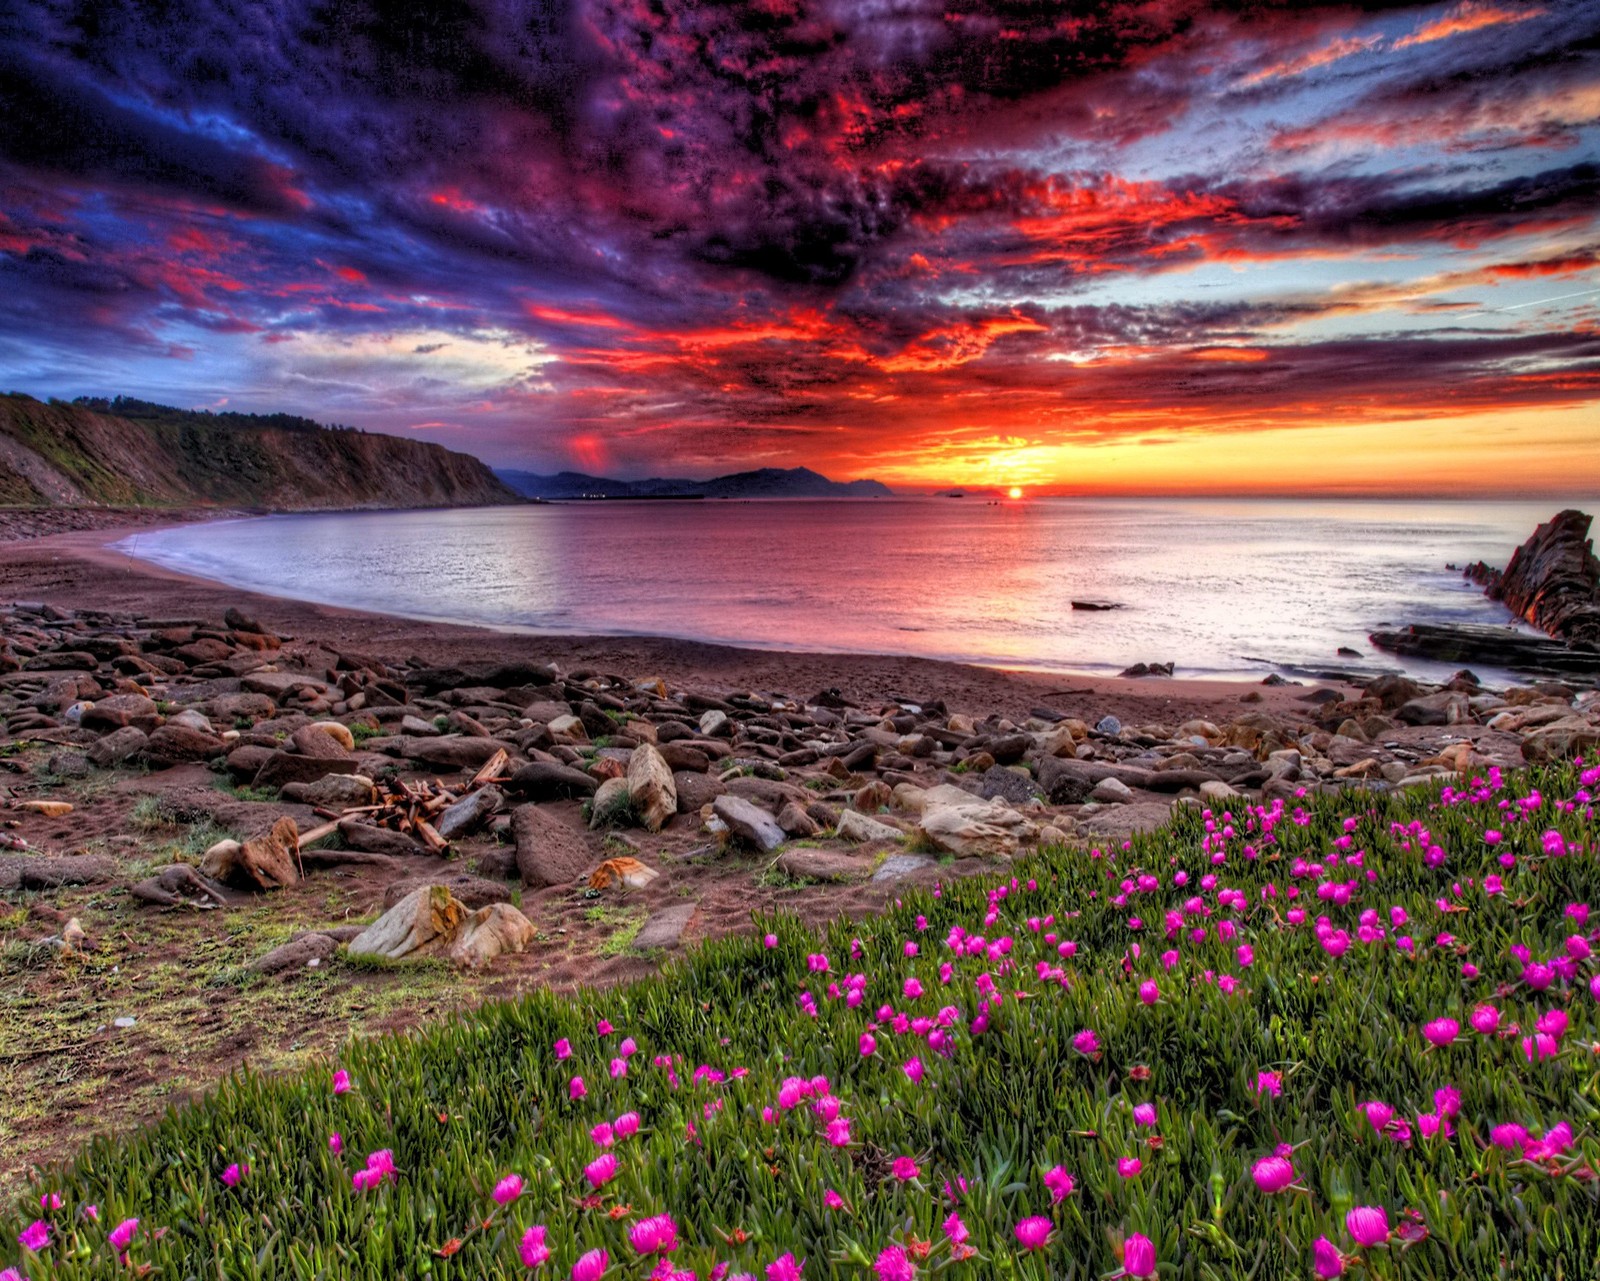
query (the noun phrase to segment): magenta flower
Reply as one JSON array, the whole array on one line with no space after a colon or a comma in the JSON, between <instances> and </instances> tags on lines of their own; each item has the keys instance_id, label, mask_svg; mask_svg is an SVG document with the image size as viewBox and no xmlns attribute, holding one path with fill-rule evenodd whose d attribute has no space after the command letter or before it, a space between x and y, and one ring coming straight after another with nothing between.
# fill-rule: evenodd
<instances>
[{"instance_id":1,"label":"magenta flower","mask_svg":"<svg viewBox=\"0 0 1600 1281\"><path fill-rule=\"evenodd\" d=\"M1059 1203L1072 1194L1075 1188L1075 1181L1072 1175L1060 1164L1045 1173L1043 1180L1055 1203Z\"/></svg>"},{"instance_id":2,"label":"magenta flower","mask_svg":"<svg viewBox=\"0 0 1600 1281\"><path fill-rule=\"evenodd\" d=\"M569 1099L576 1100L586 1097L587 1091L583 1078L579 1076L573 1076L569 1082Z\"/></svg>"},{"instance_id":3,"label":"magenta flower","mask_svg":"<svg viewBox=\"0 0 1600 1281\"><path fill-rule=\"evenodd\" d=\"M343 1149L343 1144L342 1135L337 1131L330 1134L328 1141L328 1147L333 1154L338 1155L342 1153Z\"/></svg>"},{"instance_id":4,"label":"magenta flower","mask_svg":"<svg viewBox=\"0 0 1600 1281\"><path fill-rule=\"evenodd\" d=\"M603 1249L593 1249L581 1256L573 1265L571 1273L572 1281L599 1281L609 1264L609 1254Z\"/></svg>"},{"instance_id":5,"label":"magenta flower","mask_svg":"<svg viewBox=\"0 0 1600 1281\"><path fill-rule=\"evenodd\" d=\"M618 1166L618 1160L614 1154L607 1152L587 1165L584 1170L584 1175L593 1188L598 1189L614 1177Z\"/></svg>"},{"instance_id":6,"label":"magenta flower","mask_svg":"<svg viewBox=\"0 0 1600 1281\"><path fill-rule=\"evenodd\" d=\"M1490 1035L1497 1031L1501 1017L1499 1009L1491 1004L1481 1004L1474 1008L1469 1017L1469 1021L1474 1030L1484 1035Z\"/></svg>"},{"instance_id":7,"label":"magenta flower","mask_svg":"<svg viewBox=\"0 0 1600 1281\"><path fill-rule=\"evenodd\" d=\"M764 946L769 950L777 947L779 942L777 934L769 933L764 936Z\"/></svg>"},{"instance_id":8,"label":"magenta flower","mask_svg":"<svg viewBox=\"0 0 1600 1281\"><path fill-rule=\"evenodd\" d=\"M122 1221L108 1233L108 1242L118 1254L124 1253L138 1232L139 1222L138 1218L130 1218Z\"/></svg>"},{"instance_id":9,"label":"magenta flower","mask_svg":"<svg viewBox=\"0 0 1600 1281\"><path fill-rule=\"evenodd\" d=\"M237 1163L232 1163L222 1173L220 1177L223 1184L231 1188L237 1186L244 1175L248 1173L248 1166Z\"/></svg>"},{"instance_id":10,"label":"magenta flower","mask_svg":"<svg viewBox=\"0 0 1600 1281\"><path fill-rule=\"evenodd\" d=\"M874 1268L878 1281L915 1281L915 1268L903 1247L896 1245L892 1245L885 1248L876 1259Z\"/></svg>"},{"instance_id":11,"label":"magenta flower","mask_svg":"<svg viewBox=\"0 0 1600 1281\"><path fill-rule=\"evenodd\" d=\"M1155 980L1149 979L1141 983L1138 990L1139 999L1147 1006L1155 1004L1160 998L1160 991L1159 986Z\"/></svg>"},{"instance_id":12,"label":"magenta flower","mask_svg":"<svg viewBox=\"0 0 1600 1281\"><path fill-rule=\"evenodd\" d=\"M1137 1126L1150 1127L1157 1125L1157 1110L1155 1105L1147 1102L1137 1105L1133 1110L1133 1118Z\"/></svg>"},{"instance_id":13,"label":"magenta flower","mask_svg":"<svg viewBox=\"0 0 1600 1281\"><path fill-rule=\"evenodd\" d=\"M767 1281L802 1281L803 1261L796 1261L792 1253L786 1253L765 1268Z\"/></svg>"},{"instance_id":14,"label":"magenta flower","mask_svg":"<svg viewBox=\"0 0 1600 1281\"><path fill-rule=\"evenodd\" d=\"M640 1116L635 1112L628 1112L618 1116L612 1127L614 1137L618 1140L625 1140L637 1133L640 1125Z\"/></svg>"},{"instance_id":15,"label":"magenta flower","mask_svg":"<svg viewBox=\"0 0 1600 1281\"><path fill-rule=\"evenodd\" d=\"M1355 1206L1346 1214L1346 1227L1353 1239L1361 1246L1372 1247L1386 1243L1390 1235L1386 1211L1383 1207Z\"/></svg>"},{"instance_id":16,"label":"magenta flower","mask_svg":"<svg viewBox=\"0 0 1600 1281\"><path fill-rule=\"evenodd\" d=\"M920 1171L914 1158L906 1156L900 1156L893 1161L892 1170L895 1178L903 1182L911 1180L919 1176Z\"/></svg>"},{"instance_id":17,"label":"magenta flower","mask_svg":"<svg viewBox=\"0 0 1600 1281\"><path fill-rule=\"evenodd\" d=\"M824 1203L829 1209L838 1210L847 1208L844 1198L835 1190L830 1188L824 1191Z\"/></svg>"},{"instance_id":18,"label":"magenta flower","mask_svg":"<svg viewBox=\"0 0 1600 1281\"><path fill-rule=\"evenodd\" d=\"M913 1057L902 1064L902 1070L906 1077L914 1084L920 1084L925 1077L925 1068L919 1057Z\"/></svg>"},{"instance_id":19,"label":"magenta flower","mask_svg":"<svg viewBox=\"0 0 1600 1281\"><path fill-rule=\"evenodd\" d=\"M522 1178L518 1175L513 1173L500 1180L496 1185L492 1193L493 1200L503 1207L518 1199L522 1194L524 1187Z\"/></svg>"},{"instance_id":20,"label":"magenta flower","mask_svg":"<svg viewBox=\"0 0 1600 1281\"><path fill-rule=\"evenodd\" d=\"M969 1231L957 1212L952 1212L944 1222L942 1226L947 1238L957 1245L963 1244L969 1237Z\"/></svg>"},{"instance_id":21,"label":"magenta flower","mask_svg":"<svg viewBox=\"0 0 1600 1281\"><path fill-rule=\"evenodd\" d=\"M332 1087L334 1095L342 1095L352 1089L351 1079L347 1070L341 1069L335 1072L333 1076Z\"/></svg>"},{"instance_id":22,"label":"magenta flower","mask_svg":"<svg viewBox=\"0 0 1600 1281\"><path fill-rule=\"evenodd\" d=\"M554 1052L558 1061L563 1061L570 1057L573 1053L570 1041L566 1038L560 1038L554 1044Z\"/></svg>"},{"instance_id":23,"label":"magenta flower","mask_svg":"<svg viewBox=\"0 0 1600 1281\"><path fill-rule=\"evenodd\" d=\"M520 1254L525 1267L532 1269L542 1266L549 1259L551 1252L546 1244L547 1228L543 1225L536 1225L527 1229L520 1241Z\"/></svg>"},{"instance_id":24,"label":"magenta flower","mask_svg":"<svg viewBox=\"0 0 1600 1281\"><path fill-rule=\"evenodd\" d=\"M1075 1051L1085 1056L1092 1056L1098 1053L1100 1049L1100 1042L1096 1032L1090 1029L1085 1029L1074 1035L1073 1044Z\"/></svg>"},{"instance_id":25,"label":"magenta flower","mask_svg":"<svg viewBox=\"0 0 1600 1281\"><path fill-rule=\"evenodd\" d=\"M601 1148L608 1148L612 1146L615 1140L615 1130L612 1124L607 1122L600 1122L590 1129L589 1135L592 1141Z\"/></svg>"},{"instance_id":26,"label":"magenta flower","mask_svg":"<svg viewBox=\"0 0 1600 1281\"><path fill-rule=\"evenodd\" d=\"M1135 1278L1150 1278L1156 1274L1156 1250L1153 1242L1146 1236L1139 1234L1130 1234L1124 1243L1123 1269L1127 1276Z\"/></svg>"},{"instance_id":27,"label":"magenta flower","mask_svg":"<svg viewBox=\"0 0 1600 1281\"><path fill-rule=\"evenodd\" d=\"M847 1146L851 1143L850 1122L848 1118L836 1117L827 1123L826 1130L826 1137L831 1145L837 1147Z\"/></svg>"},{"instance_id":28,"label":"magenta flower","mask_svg":"<svg viewBox=\"0 0 1600 1281\"><path fill-rule=\"evenodd\" d=\"M1453 1042L1459 1034L1460 1028L1456 1020L1444 1016L1424 1024L1422 1029L1424 1037L1435 1047L1443 1047Z\"/></svg>"},{"instance_id":29,"label":"magenta flower","mask_svg":"<svg viewBox=\"0 0 1600 1281\"><path fill-rule=\"evenodd\" d=\"M1292 1164L1287 1158L1276 1155L1269 1155L1259 1159L1252 1165L1252 1176L1259 1189L1269 1195L1274 1195L1283 1191L1293 1183L1295 1174Z\"/></svg>"},{"instance_id":30,"label":"magenta flower","mask_svg":"<svg viewBox=\"0 0 1600 1281\"><path fill-rule=\"evenodd\" d=\"M1344 1273L1344 1257L1326 1236L1321 1236L1313 1243L1313 1266L1317 1277L1326 1279L1337 1278Z\"/></svg>"},{"instance_id":31,"label":"magenta flower","mask_svg":"<svg viewBox=\"0 0 1600 1281\"><path fill-rule=\"evenodd\" d=\"M1017 1223L1014 1230L1017 1241L1025 1251L1034 1251L1040 1249L1047 1245L1052 1234L1053 1226L1050 1219L1042 1216L1031 1216L1023 1219Z\"/></svg>"},{"instance_id":32,"label":"magenta flower","mask_svg":"<svg viewBox=\"0 0 1600 1281\"><path fill-rule=\"evenodd\" d=\"M18 1242L24 1249L35 1252L43 1250L49 1245L51 1233L51 1225L45 1220L34 1220L17 1237Z\"/></svg>"},{"instance_id":33,"label":"magenta flower","mask_svg":"<svg viewBox=\"0 0 1600 1281\"><path fill-rule=\"evenodd\" d=\"M657 1254L666 1255L678 1249L677 1227L670 1214L664 1213L638 1221L629 1231L629 1241L634 1250L641 1255Z\"/></svg>"},{"instance_id":34,"label":"magenta flower","mask_svg":"<svg viewBox=\"0 0 1600 1281\"><path fill-rule=\"evenodd\" d=\"M864 1032L859 1038L858 1047L861 1057L868 1057L874 1054L877 1047L876 1039L872 1034Z\"/></svg>"},{"instance_id":35,"label":"magenta flower","mask_svg":"<svg viewBox=\"0 0 1600 1281\"><path fill-rule=\"evenodd\" d=\"M1142 1160L1137 1157L1127 1157L1117 1160L1117 1171L1122 1178L1129 1179L1138 1175L1142 1170Z\"/></svg>"}]
</instances>

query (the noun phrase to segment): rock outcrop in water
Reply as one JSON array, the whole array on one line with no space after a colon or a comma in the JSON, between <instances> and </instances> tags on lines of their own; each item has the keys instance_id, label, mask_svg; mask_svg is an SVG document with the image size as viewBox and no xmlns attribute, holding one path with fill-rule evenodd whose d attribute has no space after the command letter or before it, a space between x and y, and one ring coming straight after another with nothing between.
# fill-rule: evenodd
<instances>
[{"instance_id":1,"label":"rock outcrop in water","mask_svg":"<svg viewBox=\"0 0 1600 1281\"><path fill-rule=\"evenodd\" d=\"M177 507L220 506L280 510L474 506L521 502L479 459L431 443L360 431L332 429L285 415L207 415L135 402L45 403L23 394L0 395L0 504L27 507Z\"/></svg>"},{"instance_id":2,"label":"rock outcrop in water","mask_svg":"<svg viewBox=\"0 0 1600 1281\"><path fill-rule=\"evenodd\" d=\"M1600 675L1600 568L1588 537L1592 516L1570 508L1556 514L1515 551L1504 572L1478 561L1464 569L1465 578L1484 587L1486 596L1502 602L1528 623L1546 632L1551 639L1537 638L1510 627L1415 624L1397 631L1375 632L1370 638L1375 646L1401 655L1451 663L1471 662L1542 674Z\"/></svg>"},{"instance_id":3,"label":"rock outcrop in water","mask_svg":"<svg viewBox=\"0 0 1600 1281\"><path fill-rule=\"evenodd\" d=\"M1481 562L1467 568L1466 577L1484 586L1487 595L1502 602L1528 622L1558 640L1600 647L1600 568L1589 535L1592 516L1573 508L1558 513L1517 549L1504 571L1495 570Z\"/></svg>"}]
</instances>

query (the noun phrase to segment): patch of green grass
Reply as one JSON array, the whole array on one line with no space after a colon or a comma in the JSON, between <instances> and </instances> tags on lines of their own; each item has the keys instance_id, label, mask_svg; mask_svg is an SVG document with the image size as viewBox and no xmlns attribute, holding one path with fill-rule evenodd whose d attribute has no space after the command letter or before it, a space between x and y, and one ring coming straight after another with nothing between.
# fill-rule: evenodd
<instances>
[{"instance_id":1,"label":"patch of green grass","mask_svg":"<svg viewBox=\"0 0 1600 1281\"><path fill-rule=\"evenodd\" d=\"M357 747L361 746L372 738L383 736L387 732L381 727L376 727L363 723L358 722L349 726L352 736Z\"/></svg>"},{"instance_id":2,"label":"patch of green grass","mask_svg":"<svg viewBox=\"0 0 1600 1281\"><path fill-rule=\"evenodd\" d=\"M609 957L622 955L632 950L633 944L645 921L645 915L641 912L619 925L608 938L603 941L598 950L599 955Z\"/></svg>"},{"instance_id":3,"label":"patch of green grass","mask_svg":"<svg viewBox=\"0 0 1600 1281\"><path fill-rule=\"evenodd\" d=\"M226 1019L259 1034L255 1060L278 1073L243 1072L136 1135L97 1144L17 1198L0 1229L2 1261L44 1270L11 1246L48 1190L62 1193L49 1260L51 1278L315 1276L332 1280L521 1278L520 1233L533 1222L547 1227L551 1275L567 1276L580 1253L604 1248L628 1278L648 1271L627 1237L638 1216L670 1212L678 1229L674 1268L760 1275L789 1253L818 1281L866 1281L885 1252L914 1244L916 1278L1033 1280L1119 1276L1133 1235L1146 1238L1166 1281L1227 1281L1312 1275L1313 1243L1326 1236L1348 1275L1393 1281L1591 1276L1600 1250L1592 1045L1600 1038L1594 958L1568 943L1600 896L1590 778L1562 764L1424 795L1368 790L1233 808L1216 822L1180 807L1164 829L1098 847L1027 854L999 874L947 878L938 891L906 886L882 915L809 927L791 916L757 915L752 932L692 947L641 982L569 993L539 990L463 1012L459 976L430 965L337 970L240 988ZM59 1090L79 1108L134 1092L161 1102L170 1074L137 1075L153 1049L170 1062L205 1011L183 1003L196 966L167 961L142 976L85 961L85 983L21 1002L0 983L0 1024L55 1045L108 1047ZM351 1042L338 1055L356 1088L336 1097L307 1014L331 1029L379 1017L404 993L445 1016L423 1033ZM178 1011L169 1025L96 1041L81 1031L137 1000L147 979ZM635 955L639 912L595 901L586 924L609 928L600 956ZM594 1125L637 1111L640 1130L615 1144L616 1177L593 1190ZM1536 1157L1489 1140L1500 1124L1560 1137L1561 1154ZM1251 1171L1287 1144L1298 1190L1269 1197ZM1346 1222L1352 1206L1382 1207L1389 1229L1381 1246L1358 1246ZM956 1264L943 1232L950 1184L974 1257ZM130 1216L142 1222L126 1265L105 1244L105 1224ZM364 1192L351 1179L372 1151L392 1153L394 1175ZM230 936L201 957L209 970L238 962L244 942ZM498 1208L489 1191L510 1170L526 1180L522 1198ZM1072 1172L1075 1191L1058 1203L1043 1180L1056 1166ZM1475 1032L1468 1021L1487 1002L1510 1035ZM1383 1100L1407 1126L1374 1127L1366 1100ZM1531 1062L1521 1036L1541 1022L1556 1030ZM1038 1250L1019 1248L1017 1223L1043 1217ZM607 1071L625 1036L638 1042L626 1073ZM0 1060L0 1088L42 1083ZM794 1097L796 1083L818 1080L826 1109ZM1523 959L1562 958L1536 985ZM896 1156L915 1159L917 1178L890 1176ZM236 1189L220 1180L232 1161L251 1171ZM42 1105L25 1091L16 1112L37 1117Z\"/></svg>"}]
</instances>

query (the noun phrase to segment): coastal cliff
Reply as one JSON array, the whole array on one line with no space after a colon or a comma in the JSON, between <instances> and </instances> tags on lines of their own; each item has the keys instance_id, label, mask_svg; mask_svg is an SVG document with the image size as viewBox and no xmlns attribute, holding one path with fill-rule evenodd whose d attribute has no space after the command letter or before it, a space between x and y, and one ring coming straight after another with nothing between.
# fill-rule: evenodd
<instances>
[{"instance_id":1,"label":"coastal cliff","mask_svg":"<svg viewBox=\"0 0 1600 1281\"><path fill-rule=\"evenodd\" d=\"M26 395L0 394L0 505L31 507L167 507L228 506L290 510L479 506L522 501L478 459L431 443L347 429L334 429L286 416L206 415L127 401L129 413L115 412L120 402L42 402Z\"/></svg>"},{"instance_id":2,"label":"coastal cliff","mask_svg":"<svg viewBox=\"0 0 1600 1281\"><path fill-rule=\"evenodd\" d=\"M1532 536L1516 550L1503 572L1479 562L1467 568L1466 577L1484 587L1487 596L1503 602L1520 617L1558 640L1591 646L1600 645L1600 570L1589 535L1591 515L1567 508L1536 528Z\"/></svg>"}]
</instances>

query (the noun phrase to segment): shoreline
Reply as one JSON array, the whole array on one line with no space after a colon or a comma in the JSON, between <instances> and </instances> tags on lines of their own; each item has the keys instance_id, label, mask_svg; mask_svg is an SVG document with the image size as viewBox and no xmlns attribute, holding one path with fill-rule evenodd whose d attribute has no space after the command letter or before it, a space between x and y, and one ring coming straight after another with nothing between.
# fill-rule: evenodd
<instances>
[{"instance_id":1,"label":"shoreline","mask_svg":"<svg viewBox=\"0 0 1600 1281\"><path fill-rule=\"evenodd\" d=\"M1021 717L1044 705L1061 716L1114 715L1123 720L1215 717L1233 714L1247 694L1259 694L1263 708L1298 706L1296 698L1314 685L1356 685L1352 680L1304 680L1271 687L1248 679L1213 677L1130 678L1086 672L1008 668L904 655L766 649L650 634L614 635L548 633L424 619L252 591L154 563L113 547L131 535L193 523L181 513L164 520L111 524L0 544L0 599L39 600L73 609L93 600L99 609L147 616L219 615L231 604L261 614L282 632L334 651L343 648L399 660L418 654L438 663L538 660L640 674L647 672L684 683L739 688L781 689L804 696L833 687L853 698L921 697ZM199 519L239 517L230 514L195 513Z\"/></svg>"}]
</instances>

